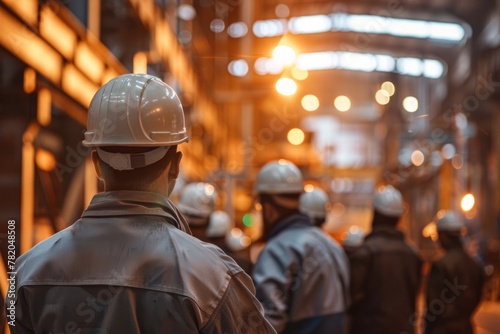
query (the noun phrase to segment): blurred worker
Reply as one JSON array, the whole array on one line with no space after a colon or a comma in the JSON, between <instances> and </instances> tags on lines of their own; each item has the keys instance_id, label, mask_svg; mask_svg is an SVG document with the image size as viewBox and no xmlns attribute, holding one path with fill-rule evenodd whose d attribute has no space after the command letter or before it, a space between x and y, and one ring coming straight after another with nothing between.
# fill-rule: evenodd
<instances>
[{"instance_id":1,"label":"blurred worker","mask_svg":"<svg viewBox=\"0 0 500 334\"><path fill-rule=\"evenodd\" d=\"M326 220L327 213L327 209L329 205L329 199L327 194L321 189L316 187L311 191L307 192L303 192L299 200L299 211L304 214L310 217L314 225L321 228L324 224Z\"/></svg>"},{"instance_id":2,"label":"blurred worker","mask_svg":"<svg viewBox=\"0 0 500 334\"><path fill-rule=\"evenodd\" d=\"M432 264L427 283L425 325L425 333L432 334L452 333L461 334L473 334L473 329L471 323L471 317L481 299L484 280L484 271L480 265L463 250L461 239L462 235L465 231L462 219L459 214L453 211L440 210L436 216L435 221L439 242L446 253L439 260Z\"/></svg>"},{"instance_id":3,"label":"blurred worker","mask_svg":"<svg viewBox=\"0 0 500 334\"><path fill-rule=\"evenodd\" d=\"M258 298L263 304L267 318L279 333L312 333L316 334L329 333L343 333L345 312L348 302L348 288L349 280L347 259L342 249L319 229L313 226L309 217L299 212L299 198L303 190L303 179L300 171L291 161L279 160L264 165L258 173L255 184L255 191L262 206L263 230L263 238L266 243L258 258L253 271L253 276Z\"/></svg>"},{"instance_id":4,"label":"blurred worker","mask_svg":"<svg viewBox=\"0 0 500 334\"><path fill-rule=\"evenodd\" d=\"M231 232L234 227L234 224L229 216L225 211L217 210L210 214L209 223L205 233L207 241L218 246L227 254L233 258L236 262L247 274L251 275L252 268L252 264L248 257L245 257L241 252L245 247L243 244L246 240L251 241L248 237L242 240L243 232L238 229L241 234L233 237ZM238 245L232 241L237 241ZM249 244L245 245L249 247Z\"/></svg>"},{"instance_id":5,"label":"blurred worker","mask_svg":"<svg viewBox=\"0 0 500 334\"><path fill-rule=\"evenodd\" d=\"M364 241L364 237L365 233L357 226L353 224L346 232L342 237L342 246L349 260L359 248L360 249Z\"/></svg>"},{"instance_id":6,"label":"blurred worker","mask_svg":"<svg viewBox=\"0 0 500 334\"><path fill-rule=\"evenodd\" d=\"M179 99L173 89L154 76L139 74L126 74L113 79L98 90L90 104L84 145L93 148L92 159L98 177L103 180L105 192L95 195L80 219L71 226L36 245L16 261L16 296L6 302L8 315L11 305L15 306L15 320L11 328L12 333L212 333L270 333L275 332L264 317L261 306L253 294L254 289L250 278L230 259L215 246L203 243L190 235L188 225L167 197L174 187L182 155L177 149L177 145L187 141L183 110Z\"/></svg>"},{"instance_id":7,"label":"blurred worker","mask_svg":"<svg viewBox=\"0 0 500 334\"><path fill-rule=\"evenodd\" d=\"M352 318L351 334L386 334L413 333L414 329L416 296L421 280L421 269L422 263L416 251L406 243L403 233L396 228L397 223L404 212L404 206L401 192L389 185L378 188L373 200L373 209L372 232L365 237L363 245L353 255L350 259L351 269L351 282L352 304L350 311Z\"/></svg>"},{"instance_id":8,"label":"blurred worker","mask_svg":"<svg viewBox=\"0 0 500 334\"><path fill-rule=\"evenodd\" d=\"M178 208L186 219L191 230L193 236L203 241L207 241L206 233L209 223L210 215L215 211L217 195L214 186L208 183L200 182L195 182L185 186L181 193L180 199L178 203Z\"/></svg>"}]
</instances>

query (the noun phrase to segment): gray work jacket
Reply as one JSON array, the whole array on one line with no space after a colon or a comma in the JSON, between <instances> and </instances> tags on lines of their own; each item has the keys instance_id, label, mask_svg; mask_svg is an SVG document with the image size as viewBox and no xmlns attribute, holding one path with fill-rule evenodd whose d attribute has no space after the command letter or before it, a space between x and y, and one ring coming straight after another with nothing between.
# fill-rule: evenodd
<instances>
[{"instance_id":1,"label":"gray work jacket","mask_svg":"<svg viewBox=\"0 0 500 334\"><path fill-rule=\"evenodd\" d=\"M268 238L266 245L260 254L254 268L252 276L257 290L257 297L264 306L266 317L279 333L316 334L344 332L344 316L349 300L349 271L347 257L339 245L311 223L307 216L300 214L296 214L288 217L275 225Z\"/></svg>"},{"instance_id":2,"label":"gray work jacket","mask_svg":"<svg viewBox=\"0 0 500 334\"><path fill-rule=\"evenodd\" d=\"M119 334L136 333L274 333L273 329L265 319L262 307L254 296L254 287L251 280L234 261L215 246L202 242L188 234L189 230L185 221L171 202L165 197L154 193L131 191L116 191L96 194L80 219L71 226L40 243L18 259L17 268L15 306L15 326L11 326L12 333L115 333ZM6 302L8 315L10 302L10 297Z\"/></svg>"}]
</instances>

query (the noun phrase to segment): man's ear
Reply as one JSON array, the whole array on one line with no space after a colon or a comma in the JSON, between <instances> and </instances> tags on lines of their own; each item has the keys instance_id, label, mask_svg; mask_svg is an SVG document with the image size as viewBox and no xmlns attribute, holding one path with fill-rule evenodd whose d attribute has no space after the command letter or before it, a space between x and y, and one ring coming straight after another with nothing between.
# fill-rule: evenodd
<instances>
[{"instance_id":1,"label":"man's ear","mask_svg":"<svg viewBox=\"0 0 500 334\"><path fill-rule=\"evenodd\" d=\"M98 154L96 150L93 150L91 153L91 157L94 168L98 178L102 181L103 179L102 172L100 166Z\"/></svg>"},{"instance_id":2,"label":"man's ear","mask_svg":"<svg viewBox=\"0 0 500 334\"><path fill-rule=\"evenodd\" d=\"M183 154L182 156L182 152L177 151L171 161L170 168L168 174L169 180L172 180L177 179L178 176L180 171L180 164Z\"/></svg>"}]
</instances>

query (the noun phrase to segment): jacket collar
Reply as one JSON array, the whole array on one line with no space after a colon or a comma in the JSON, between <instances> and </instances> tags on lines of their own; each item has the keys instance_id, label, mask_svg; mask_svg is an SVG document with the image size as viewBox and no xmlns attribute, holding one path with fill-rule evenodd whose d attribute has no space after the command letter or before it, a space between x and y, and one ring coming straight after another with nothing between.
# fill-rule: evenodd
<instances>
[{"instance_id":1,"label":"jacket collar","mask_svg":"<svg viewBox=\"0 0 500 334\"><path fill-rule=\"evenodd\" d=\"M112 191L95 194L89 205L82 215L83 218L96 217L128 216L145 215L164 217L170 223L179 229L191 235L188 223L172 202L166 197L156 193L141 191L129 191L121 190L119 191Z\"/></svg>"},{"instance_id":2,"label":"jacket collar","mask_svg":"<svg viewBox=\"0 0 500 334\"><path fill-rule=\"evenodd\" d=\"M264 237L264 241L268 241L280 233L284 230L292 226L303 225L309 226L313 226L312 222L308 216L303 214L293 214L284 218L283 218L274 225L271 230L268 236Z\"/></svg>"}]
</instances>

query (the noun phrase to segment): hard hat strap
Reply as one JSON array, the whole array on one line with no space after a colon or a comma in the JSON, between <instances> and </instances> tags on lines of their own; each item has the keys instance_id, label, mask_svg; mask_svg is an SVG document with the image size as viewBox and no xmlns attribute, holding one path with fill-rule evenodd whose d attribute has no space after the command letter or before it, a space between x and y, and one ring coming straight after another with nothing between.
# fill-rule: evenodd
<instances>
[{"instance_id":1,"label":"hard hat strap","mask_svg":"<svg viewBox=\"0 0 500 334\"><path fill-rule=\"evenodd\" d=\"M166 155L168 151L171 146L162 146L157 148L150 151L139 153L114 153L105 151L98 147L96 149L99 156L102 160L116 170L122 171L123 170L132 170L136 168L141 168L155 163L161 159Z\"/></svg>"}]
</instances>

